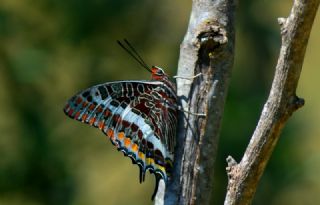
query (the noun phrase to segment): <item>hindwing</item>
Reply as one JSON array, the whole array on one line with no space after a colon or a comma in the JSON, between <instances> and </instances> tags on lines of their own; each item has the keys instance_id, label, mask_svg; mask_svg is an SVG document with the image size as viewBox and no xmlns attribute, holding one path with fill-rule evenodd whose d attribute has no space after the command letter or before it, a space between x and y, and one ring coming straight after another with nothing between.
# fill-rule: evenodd
<instances>
[{"instance_id":1,"label":"hindwing","mask_svg":"<svg viewBox=\"0 0 320 205\"><path fill-rule=\"evenodd\" d=\"M98 128L109 137L112 143L121 151L132 159L132 162L138 164L140 168L140 182L144 181L145 172L148 170L155 174L157 184L161 178L166 181L171 171L173 164L173 154L175 143L175 136L177 120L177 98L174 90L161 81L118 81L97 85L87 89L77 94L70 99L65 106L64 111L69 117Z\"/></svg>"}]
</instances>

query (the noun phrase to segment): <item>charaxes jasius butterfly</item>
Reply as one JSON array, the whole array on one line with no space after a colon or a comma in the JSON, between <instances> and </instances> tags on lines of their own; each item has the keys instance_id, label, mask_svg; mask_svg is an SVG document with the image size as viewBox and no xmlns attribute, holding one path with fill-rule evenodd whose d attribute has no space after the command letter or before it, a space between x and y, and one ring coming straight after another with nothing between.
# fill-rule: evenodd
<instances>
[{"instance_id":1,"label":"charaxes jasius butterfly","mask_svg":"<svg viewBox=\"0 0 320 205\"><path fill-rule=\"evenodd\" d=\"M137 81L123 81L109 82L91 87L80 92L71 98L64 107L65 114L74 119L98 128L107 135L113 145L126 156L130 157L133 163L138 165L140 169L140 183L144 181L146 171L148 170L155 175L156 181L156 186L152 198L153 200L157 192L160 179L167 181L172 169L173 163L177 117L177 97L175 84L170 81L167 74L160 68L156 66L149 67L127 40L124 40L126 46L118 41L119 45L124 49L147 70L151 73L151 80Z\"/></svg>"}]
</instances>

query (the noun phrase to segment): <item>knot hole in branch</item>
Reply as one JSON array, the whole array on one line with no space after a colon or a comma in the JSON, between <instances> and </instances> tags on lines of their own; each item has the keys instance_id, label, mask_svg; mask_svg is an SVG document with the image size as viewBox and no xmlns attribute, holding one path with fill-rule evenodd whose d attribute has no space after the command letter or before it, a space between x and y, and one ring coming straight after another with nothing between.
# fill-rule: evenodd
<instances>
[{"instance_id":1,"label":"knot hole in branch","mask_svg":"<svg viewBox=\"0 0 320 205\"><path fill-rule=\"evenodd\" d=\"M230 179L231 181L233 177L234 178L236 176L237 168L238 164L234 158L230 156L228 156L226 160L228 165L226 168L227 173L229 181Z\"/></svg>"},{"instance_id":2,"label":"knot hole in branch","mask_svg":"<svg viewBox=\"0 0 320 205\"><path fill-rule=\"evenodd\" d=\"M198 63L203 65L206 66L210 66L210 62L211 60L219 55L223 49L222 49L227 42L227 38L225 30L219 26L212 26L211 24L207 30L202 32L198 35L198 39L200 43L200 47L198 55L199 57L199 61Z\"/></svg>"},{"instance_id":3,"label":"knot hole in branch","mask_svg":"<svg viewBox=\"0 0 320 205\"><path fill-rule=\"evenodd\" d=\"M289 106L291 111L295 111L300 108L305 104L305 102L303 98L299 98L298 96L294 95L290 98L289 102Z\"/></svg>"}]
</instances>

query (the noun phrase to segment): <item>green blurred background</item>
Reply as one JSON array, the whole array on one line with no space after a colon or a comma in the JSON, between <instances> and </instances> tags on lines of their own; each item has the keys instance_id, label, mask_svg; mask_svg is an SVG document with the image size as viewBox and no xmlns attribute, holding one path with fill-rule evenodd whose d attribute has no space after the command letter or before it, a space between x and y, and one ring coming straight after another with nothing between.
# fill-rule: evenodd
<instances>
[{"instance_id":1,"label":"green blurred background","mask_svg":"<svg viewBox=\"0 0 320 205\"><path fill-rule=\"evenodd\" d=\"M136 47L148 63L161 66L171 75L175 75L179 53L179 47L187 27L192 1L178 0L164 0L160 1L138 0L1 0L0 5L0 205L57 205L85 205L89 204L128 205L152 204L150 199L154 186L154 177L148 174L146 182L140 185L138 181L138 166L132 166L130 160L117 151L99 130L69 119L63 114L62 109L66 100L78 91L93 85L109 81L132 79L150 79L150 74L141 69L114 41L127 37ZM280 44L279 29L276 18L289 15L292 0L268 1L241 0L239 4L236 20L237 24L236 54L234 70L226 106L216 165L216 185L213 195L213 203L222 205L227 182L225 158L230 154L239 161L254 129L271 84ZM320 60L320 17L319 11L311 35L297 94L305 99L307 104L290 119L276 148L261 182L253 204L269 205L294 204L320 204L320 96L319 92Z\"/></svg>"}]
</instances>

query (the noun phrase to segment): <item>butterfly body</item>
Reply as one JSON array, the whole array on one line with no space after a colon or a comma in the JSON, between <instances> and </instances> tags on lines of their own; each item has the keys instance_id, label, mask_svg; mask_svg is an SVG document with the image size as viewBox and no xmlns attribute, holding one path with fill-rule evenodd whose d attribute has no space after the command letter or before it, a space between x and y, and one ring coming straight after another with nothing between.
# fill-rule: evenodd
<instances>
[{"instance_id":1,"label":"butterfly body","mask_svg":"<svg viewBox=\"0 0 320 205\"><path fill-rule=\"evenodd\" d=\"M69 100L65 106L64 111L69 117L98 128L105 133L118 150L123 152L125 156L129 156L136 165L137 163L140 168L140 182L144 181L145 172L148 170L156 175L156 188L154 196L160 179L167 181L173 166L173 160L177 119L177 99L175 86L161 68L152 65L151 70L151 81L123 81L111 82L94 86L78 93Z\"/></svg>"}]
</instances>

